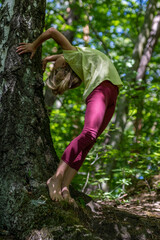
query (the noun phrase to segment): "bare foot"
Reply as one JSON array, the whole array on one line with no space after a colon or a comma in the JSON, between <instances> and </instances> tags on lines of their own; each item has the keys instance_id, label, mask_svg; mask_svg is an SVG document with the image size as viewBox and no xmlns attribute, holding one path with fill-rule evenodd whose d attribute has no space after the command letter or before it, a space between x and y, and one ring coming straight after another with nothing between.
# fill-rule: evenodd
<instances>
[{"instance_id":1,"label":"bare foot","mask_svg":"<svg viewBox=\"0 0 160 240\"><path fill-rule=\"evenodd\" d=\"M52 200L56 201L60 201L64 199L63 198L61 194L61 178L57 177L54 174L54 176L49 179L48 179L47 183L49 190L49 194Z\"/></svg>"},{"instance_id":2,"label":"bare foot","mask_svg":"<svg viewBox=\"0 0 160 240\"><path fill-rule=\"evenodd\" d=\"M61 194L62 192L62 196L64 200L71 204L73 204L74 208L78 208L78 206L75 200L71 197L68 187L64 186L66 187L62 187Z\"/></svg>"}]
</instances>

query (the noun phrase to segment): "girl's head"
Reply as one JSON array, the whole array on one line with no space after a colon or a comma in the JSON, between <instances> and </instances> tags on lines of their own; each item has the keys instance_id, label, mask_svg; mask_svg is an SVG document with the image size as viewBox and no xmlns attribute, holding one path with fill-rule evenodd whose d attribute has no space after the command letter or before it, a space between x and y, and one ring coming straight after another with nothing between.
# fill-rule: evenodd
<instances>
[{"instance_id":1,"label":"girl's head","mask_svg":"<svg viewBox=\"0 0 160 240\"><path fill-rule=\"evenodd\" d=\"M58 94L60 95L64 93L66 90L71 89L78 87L81 83L82 81L75 73L67 63L65 61L65 64L61 64L61 65L54 68L51 73L49 77L46 82L47 86L52 89L53 93L57 95Z\"/></svg>"}]
</instances>

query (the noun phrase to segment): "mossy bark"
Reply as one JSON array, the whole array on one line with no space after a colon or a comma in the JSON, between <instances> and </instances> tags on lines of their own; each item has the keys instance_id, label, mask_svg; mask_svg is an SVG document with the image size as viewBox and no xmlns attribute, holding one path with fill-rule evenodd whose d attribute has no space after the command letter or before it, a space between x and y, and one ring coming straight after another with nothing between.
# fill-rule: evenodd
<instances>
[{"instance_id":1,"label":"mossy bark","mask_svg":"<svg viewBox=\"0 0 160 240\"><path fill-rule=\"evenodd\" d=\"M24 229L26 224L30 224L34 217L32 211L31 205L27 205L30 201L30 196L39 190L46 181L49 176L55 171L58 159L52 145L49 126L49 120L45 109L42 91L43 86L41 64L41 49L38 50L33 60L29 60L30 54L19 56L16 52L16 48L20 42L31 42L42 33L44 23L45 9L45 0L15 0L11 1L7 0L3 2L1 10L0 33L0 47L1 51L0 58L0 142L1 149L0 160L1 165L0 170L0 219L1 227L11 231Z\"/></svg>"}]
</instances>

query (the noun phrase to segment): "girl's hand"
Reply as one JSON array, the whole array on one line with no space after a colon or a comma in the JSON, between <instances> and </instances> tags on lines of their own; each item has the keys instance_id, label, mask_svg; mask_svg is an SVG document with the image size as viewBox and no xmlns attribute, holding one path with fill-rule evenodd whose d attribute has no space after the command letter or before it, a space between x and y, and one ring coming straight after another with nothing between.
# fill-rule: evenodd
<instances>
[{"instance_id":1,"label":"girl's hand","mask_svg":"<svg viewBox=\"0 0 160 240\"><path fill-rule=\"evenodd\" d=\"M34 43L21 43L20 42L19 47L15 48L18 50L16 52L20 55L24 53L32 52L31 53L30 59L32 59L35 54L36 50L36 49L33 44Z\"/></svg>"},{"instance_id":2,"label":"girl's hand","mask_svg":"<svg viewBox=\"0 0 160 240\"><path fill-rule=\"evenodd\" d=\"M43 73L45 71L47 63L48 62L46 58L42 59L42 67Z\"/></svg>"}]
</instances>

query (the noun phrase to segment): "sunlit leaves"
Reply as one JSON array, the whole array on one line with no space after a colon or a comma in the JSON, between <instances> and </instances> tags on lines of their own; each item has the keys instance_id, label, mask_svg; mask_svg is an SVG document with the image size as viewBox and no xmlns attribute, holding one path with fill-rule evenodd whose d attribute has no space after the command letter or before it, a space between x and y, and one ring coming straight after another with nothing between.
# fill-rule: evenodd
<instances>
[{"instance_id":1,"label":"sunlit leaves","mask_svg":"<svg viewBox=\"0 0 160 240\"><path fill-rule=\"evenodd\" d=\"M98 49L104 53L108 52L118 71L124 84L123 88L120 91L119 98L123 95L127 96L128 106L128 111L127 120L120 146L116 150L111 146L104 143L105 136L107 135L107 129L97 141L94 147L87 157L82 167L73 182L74 186L81 191L86 183L85 191L92 196L102 198L111 198L118 197L125 192L127 186L136 179L145 179L154 174L157 174L160 169L160 145L159 141L160 131L160 113L159 109L160 103L160 86L159 82L160 76L160 53L159 55L160 42L157 43L150 62L147 68L145 79L137 84L135 83L136 73L132 68L134 63L132 57L134 47L143 24L146 7L146 1L126 0L105 0L93 1L89 0L79 1L71 1L70 5L68 1L61 1L61 5L57 0L47 2L45 29L52 26L61 31L72 31L74 35L73 45L88 46ZM65 148L73 138L79 134L83 128L85 109L85 105L82 100L83 90L83 86L75 90L66 92L63 96L58 97L57 101L61 103L60 106L55 103L52 110L50 119L51 130L54 146L60 158ZM138 111L137 105L142 105L142 129L138 141L135 136L135 122ZM54 54L53 49L56 45L52 40L46 42L43 46L43 55ZM83 27L89 24L89 42L85 43L83 36ZM65 22L70 13L70 7L77 17L70 25ZM112 163L113 159L115 159L113 170L108 177L108 170ZM114 133L114 125L111 123L109 127ZM61 53L59 47L57 53ZM45 79L48 77L46 73ZM133 79L132 83L129 79Z\"/></svg>"}]
</instances>

